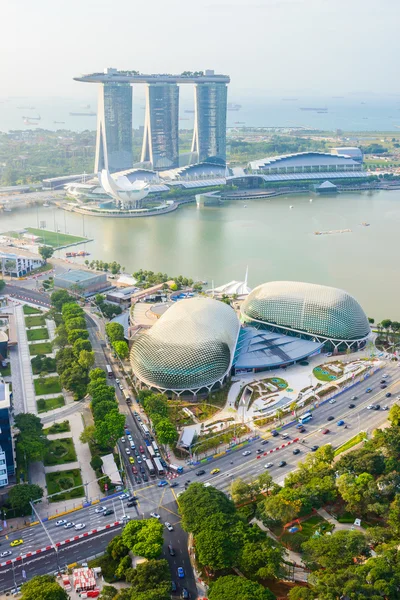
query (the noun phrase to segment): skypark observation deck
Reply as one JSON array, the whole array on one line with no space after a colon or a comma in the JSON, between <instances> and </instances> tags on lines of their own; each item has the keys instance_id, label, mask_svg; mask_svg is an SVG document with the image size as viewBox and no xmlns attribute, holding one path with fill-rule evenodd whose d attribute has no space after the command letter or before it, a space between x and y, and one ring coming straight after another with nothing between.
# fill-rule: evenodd
<instances>
[{"instance_id":1,"label":"skypark observation deck","mask_svg":"<svg viewBox=\"0 0 400 600\"><path fill-rule=\"evenodd\" d=\"M141 84L190 84L213 83L219 83L230 84L230 77L222 74L215 74L210 71L206 71L202 74L185 75L159 74L142 74L135 71L119 71L116 69L108 69L107 72L87 74L74 78L75 81L91 83L118 83Z\"/></svg>"}]
</instances>

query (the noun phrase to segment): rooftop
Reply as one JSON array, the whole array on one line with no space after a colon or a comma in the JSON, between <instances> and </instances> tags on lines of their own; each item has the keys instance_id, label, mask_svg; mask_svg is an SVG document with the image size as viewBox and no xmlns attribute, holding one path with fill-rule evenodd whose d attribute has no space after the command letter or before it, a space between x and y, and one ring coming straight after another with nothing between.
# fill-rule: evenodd
<instances>
[{"instance_id":1,"label":"rooftop","mask_svg":"<svg viewBox=\"0 0 400 600\"><path fill-rule=\"evenodd\" d=\"M249 162L251 169L256 170L264 168L272 168L284 166L288 166L292 167L297 166L320 166L343 165L355 165L359 166L359 163L355 161L347 155L343 155L319 152L303 152L299 153L289 154L284 155L267 157Z\"/></svg>"},{"instance_id":2,"label":"rooftop","mask_svg":"<svg viewBox=\"0 0 400 600\"><path fill-rule=\"evenodd\" d=\"M108 68L101 72L86 74L73 78L75 81L97 83L127 83L131 84L156 83L179 83L183 84L204 83L229 83L231 78L227 75L215 74L213 70L209 70L194 72L186 71L180 74L142 74L135 70L127 71L122 71L112 68Z\"/></svg>"},{"instance_id":3,"label":"rooftop","mask_svg":"<svg viewBox=\"0 0 400 600\"><path fill-rule=\"evenodd\" d=\"M87 271L76 269L78 270L71 270L56 276L57 279L69 281L74 283L78 283L89 280L93 278L97 278L99 275L99 273L94 273Z\"/></svg>"}]
</instances>

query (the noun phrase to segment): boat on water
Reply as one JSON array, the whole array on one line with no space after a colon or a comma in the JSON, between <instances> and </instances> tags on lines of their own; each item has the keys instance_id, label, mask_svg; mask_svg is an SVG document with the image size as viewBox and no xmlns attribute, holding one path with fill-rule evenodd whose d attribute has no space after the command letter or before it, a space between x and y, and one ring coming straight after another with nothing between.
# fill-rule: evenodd
<instances>
[{"instance_id":1,"label":"boat on water","mask_svg":"<svg viewBox=\"0 0 400 600\"><path fill-rule=\"evenodd\" d=\"M362 226L368 227L369 225L370 227L370 223L364 222L362 222Z\"/></svg>"},{"instance_id":2,"label":"boat on water","mask_svg":"<svg viewBox=\"0 0 400 600\"><path fill-rule=\"evenodd\" d=\"M50 204L46 202L43 204L43 207L47 208L50 207Z\"/></svg>"},{"instance_id":3,"label":"boat on water","mask_svg":"<svg viewBox=\"0 0 400 600\"><path fill-rule=\"evenodd\" d=\"M71 257L79 257L88 256L91 254L88 252L84 251L81 251L77 252L66 252L66 257L70 258Z\"/></svg>"},{"instance_id":4,"label":"boat on water","mask_svg":"<svg viewBox=\"0 0 400 600\"><path fill-rule=\"evenodd\" d=\"M339 230L334 230L318 231L314 231L314 235L325 235L343 233L349 233L353 231L350 229L341 229Z\"/></svg>"},{"instance_id":5,"label":"boat on water","mask_svg":"<svg viewBox=\"0 0 400 600\"><path fill-rule=\"evenodd\" d=\"M295 207L292 205L290 205L290 209L293 209Z\"/></svg>"},{"instance_id":6,"label":"boat on water","mask_svg":"<svg viewBox=\"0 0 400 600\"><path fill-rule=\"evenodd\" d=\"M309 202L312 203L313 201L312 197L311 199L310 197Z\"/></svg>"}]
</instances>

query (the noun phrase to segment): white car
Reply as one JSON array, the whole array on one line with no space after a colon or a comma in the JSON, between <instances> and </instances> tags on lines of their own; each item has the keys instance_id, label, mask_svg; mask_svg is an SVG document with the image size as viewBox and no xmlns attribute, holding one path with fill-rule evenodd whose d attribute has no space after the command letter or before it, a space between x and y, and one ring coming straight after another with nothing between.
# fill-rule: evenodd
<instances>
[{"instance_id":1,"label":"white car","mask_svg":"<svg viewBox=\"0 0 400 600\"><path fill-rule=\"evenodd\" d=\"M126 442L125 437L122 437L121 439L121 443L125 444L124 443Z\"/></svg>"},{"instance_id":2,"label":"white car","mask_svg":"<svg viewBox=\"0 0 400 600\"><path fill-rule=\"evenodd\" d=\"M335 399L331 399L330 401L329 399L329 404L333 404L337 402L336 401Z\"/></svg>"},{"instance_id":3,"label":"white car","mask_svg":"<svg viewBox=\"0 0 400 600\"><path fill-rule=\"evenodd\" d=\"M86 524L84 523L79 523L75 525L75 530L79 531L80 530L84 529L86 526Z\"/></svg>"},{"instance_id":4,"label":"white car","mask_svg":"<svg viewBox=\"0 0 400 600\"><path fill-rule=\"evenodd\" d=\"M125 451L127 455L130 455L131 451L130 453L130 448L125 448Z\"/></svg>"},{"instance_id":5,"label":"white car","mask_svg":"<svg viewBox=\"0 0 400 600\"><path fill-rule=\"evenodd\" d=\"M115 381L118 385L120 382L119 378L116 378Z\"/></svg>"},{"instance_id":6,"label":"white car","mask_svg":"<svg viewBox=\"0 0 400 600\"><path fill-rule=\"evenodd\" d=\"M170 524L172 523L166 522L165 521L165 526L170 532L174 530L174 527Z\"/></svg>"},{"instance_id":7,"label":"white car","mask_svg":"<svg viewBox=\"0 0 400 600\"><path fill-rule=\"evenodd\" d=\"M119 495L118 498L118 499L123 500L127 498L129 498L129 494L127 493L123 493Z\"/></svg>"},{"instance_id":8,"label":"white car","mask_svg":"<svg viewBox=\"0 0 400 600\"><path fill-rule=\"evenodd\" d=\"M106 509L106 507L104 506L98 506L100 507L96 507L95 512L97 514L102 514Z\"/></svg>"},{"instance_id":9,"label":"white car","mask_svg":"<svg viewBox=\"0 0 400 600\"><path fill-rule=\"evenodd\" d=\"M398 400L400 400L400 395L395 398Z\"/></svg>"},{"instance_id":10,"label":"white car","mask_svg":"<svg viewBox=\"0 0 400 600\"><path fill-rule=\"evenodd\" d=\"M55 526L57 527L64 526L67 522L67 520L63 519L56 521Z\"/></svg>"},{"instance_id":11,"label":"white car","mask_svg":"<svg viewBox=\"0 0 400 600\"><path fill-rule=\"evenodd\" d=\"M269 462L270 463L266 463L264 466L264 468L265 468L267 469L272 467L273 465L273 463Z\"/></svg>"},{"instance_id":12,"label":"white car","mask_svg":"<svg viewBox=\"0 0 400 600\"><path fill-rule=\"evenodd\" d=\"M8 550L4 551L0 553L0 557L2 558L12 555L12 551L11 550Z\"/></svg>"},{"instance_id":13,"label":"white car","mask_svg":"<svg viewBox=\"0 0 400 600\"><path fill-rule=\"evenodd\" d=\"M388 374L383 374L382 377L382 379L384 379L388 378Z\"/></svg>"},{"instance_id":14,"label":"white car","mask_svg":"<svg viewBox=\"0 0 400 600\"><path fill-rule=\"evenodd\" d=\"M158 519L160 519L160 515L159 514L155 512L151 512L150 515L152 517Z\"/></svg>"},{"instance_id":15,"label":"white car","mask_svg":"<svg viewBox=\"0 0 400 600\"><path fill-rule=\"evenodd\" d=\"M357 400L357 396L353 396L349 399L352 401L353 401Z\"/></svg>"},{"instance_id":16,"label":"white car","mask_svg":"<svg viewBox=\"0 0 400 600\"><path fill-rule=\"evenodd\" d=\"M133 441L133 438L131 434L130 434L126 437L128 437L128 439L130 442Z\"/></svg>"},{"instance_id":17,"label":"white car","mask_svg":"<svg viewBox=\"0 0 400 600\"><path fill-rule=\"evenodd\" d=\"M367 408L369 410L373 410L374 409L374 405L368 405Z\"/></svg>"},{"instance_id":18,"label":"white car","mask_svg":"<svg viewBox=\"0 0 400 600\"><path fill-rule=\"evenodd\" d=\"M286 433L282 435L283 440L284 439L288 439L289 438L289 434Z\"/></svg>"},{"instance_id":19,"label":"white car","mask_svg":"<svg viewBox=\"0 0 400 600\"><path fill-rule=\"evenodd\" d=\"M65 529L69 529L74 527L74 523L72 522L67 522L64 526Z\"/></svg>"},{"instance_id":20,"label":"white car","mask_svg":"<svg viewBox=\"0 0 400 600\"><path fill-rule=\"evenodd\" d=\"M124 521L127 521L131 519L130 515L123 514L121 519Z\"/></svg>"},{"instance_id":21,"label":"white car","mask_svg":"<svg viewBox=\"0 0 400 600\"><path fill-rule=\"evenodd\" d=\"M251 455L251 451L249 450L247 450L242 453L243 456L247 456Z\"/></svg>"}]
</instances>

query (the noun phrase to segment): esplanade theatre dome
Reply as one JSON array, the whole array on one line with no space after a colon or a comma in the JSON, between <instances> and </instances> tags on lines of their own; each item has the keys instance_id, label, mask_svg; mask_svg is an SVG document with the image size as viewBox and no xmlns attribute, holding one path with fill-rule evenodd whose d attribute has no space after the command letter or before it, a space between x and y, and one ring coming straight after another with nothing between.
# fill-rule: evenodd
<instances>
[{"instance_id":1,"label":"esplanade theatre dome","mask_svg":"<svg viewBox=\"0 0 400 600\"><path fill-rule=\"evenodd\" d=\"M144 385L161 391L186 392L198 393L202 389L210 390L217 383L221 384L231 368L240 327L239 319L233 309L224 303L210 298L192 298L178 301L167 310L148 332L141 334L133 344L130 356L131 364L135 377Z\"/></svg>"},{"instance_id":2,"label":"esplanade theatre dome","mask_svg":"<svg viewBox=\"0 0 400 600\"><path fill-rule=\"evenodd\" d=\"M336 342L343 342L350 346L362 341L371 333L368 319L360 305L351 295L344 291L336 288L315 284L285 281L275 281L260 285L252 291L242 305L241 313L244 320L254 325L260 324L267 327L283 329L294 333L330 340L337 346Z\"/></svg>"}]
</instances>

